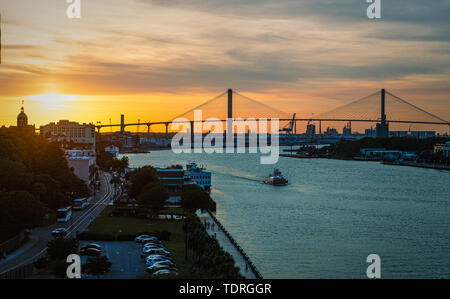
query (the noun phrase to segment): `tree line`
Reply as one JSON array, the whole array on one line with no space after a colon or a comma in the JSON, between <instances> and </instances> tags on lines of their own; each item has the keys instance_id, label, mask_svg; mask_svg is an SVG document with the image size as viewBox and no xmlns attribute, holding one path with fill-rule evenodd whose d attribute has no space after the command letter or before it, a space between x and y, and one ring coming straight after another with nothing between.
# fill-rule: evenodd
<instances>
[{"instance_id":1,"label":"tree line","mask_svg":"<svg viewBox=\"0 0 450 299\"><path fill-rule=\"evenodd\" d=\"M330 158L351 159L360 154L360 150L364 148L384 148L387 150L398 150L416 153L419 157L419 162L424 162L424 163L441 161L441 162L445 163L444 158L433 152L436 144L444 143L450 140L450 138L428 138L424 139L401 137L394 137L392 138L365 138L353 141L345 140L341 140L335 144L319 149L319 153L323 154L327 154Z\"/></svg>"},{"instance_id":2,"label":"tree line","mask_svg":"<svg viewBox=\"0 0 450 299\"><path fill-rule=\"evenodd\" d=\"M69 205L74 198L89 196L89 190L84 181L78 178L69 167L64 152L59 145L49 142L44 138L33 133L15 128L0 128L0 241L8 238L27 228L33 228L43 223L45 214L52 214L57 209Z\"/></svg>"}]
</instances>

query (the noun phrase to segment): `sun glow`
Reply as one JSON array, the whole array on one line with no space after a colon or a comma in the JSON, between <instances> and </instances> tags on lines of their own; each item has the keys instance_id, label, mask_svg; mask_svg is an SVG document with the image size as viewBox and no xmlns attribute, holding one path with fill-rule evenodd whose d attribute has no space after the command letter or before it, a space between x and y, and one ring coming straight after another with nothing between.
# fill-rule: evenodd
<instances>
[{"instance_id":1,"label":"sun glow","mask_svg":"<svg viewBox=\"0 0 450 299\"><path fill-rule=\"evenodd\" d=\"M48 104L63 104L64 102L73 101L77 99L77 96L73 95L58 94L52 93L47 93L45 94L33 95L28 97L29 100L35 101L44 102Z\"/></svg>"}]
</instances>

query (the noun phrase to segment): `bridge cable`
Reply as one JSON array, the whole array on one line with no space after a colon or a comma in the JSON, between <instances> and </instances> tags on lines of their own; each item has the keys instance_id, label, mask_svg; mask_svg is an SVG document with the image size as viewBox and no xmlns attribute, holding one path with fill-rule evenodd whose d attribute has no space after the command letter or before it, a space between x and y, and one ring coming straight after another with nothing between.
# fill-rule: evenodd
<instances>
[{"instance_id":1,"label":"bridge cable","mask_svg":"<svg viewBox=\"0 0 450 299\"><path fill-rule=\"evenodd\" d=\"M217 96L189 110L181 114L176 117L172 118L169 122L171 122L174 120L194 111L200 109L200 108L205 106L218 99L228 93L225 91Z\"/></svg>"},{"instance_id":2,"label":"bridge cable","mask_svg":"<svg viewBox=\"0 0 450 299\"><path fill-rule=\"evenodd\" d=\"M324 115L330 114L344 108L346 108L353 105L363 101L367 99L372 97L378 93L380 93L380 91L378 91L376 92L364 97L350 103L338 107L331 110L327 112L323 113L320 114L313 118L323 118Z\"/></svg>"},{"instance_id":3,"label":"bridge cable","mask_svg":"<svg viewBox=\"0 0 450 299\"><path fill-rule=\"evenodd\" d=\"M234 90L233 89L233 93L234 93L250 101L266 108L275 111L277 113L288 115L290 115L290 114L280 110L272 107L259 101L255 100L243 95L240 93Z\"/></svg>"},{"instance_id":4,"label":"bridge cable","mask_svg":"<svg viewBox=\"0 0 450 299\"><path fill-rule=\"evenodd\" d=\"M450 124L450 122L441 118L418 107L410 103L387 91L386 92L387 94L397 99L403 103L404 103L432 117L433 118L438 119L443 122L447 124Z\"/></svg>"}]
</instances>

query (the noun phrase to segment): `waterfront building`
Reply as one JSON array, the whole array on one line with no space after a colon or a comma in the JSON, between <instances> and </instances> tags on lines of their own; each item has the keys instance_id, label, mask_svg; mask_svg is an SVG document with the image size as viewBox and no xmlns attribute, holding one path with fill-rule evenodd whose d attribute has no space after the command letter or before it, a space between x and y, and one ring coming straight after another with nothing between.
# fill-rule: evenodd
<instances>
[{"instance_id":1,"label":"waterfront building","mask_svg":"<svg viewBox=\"0 0 450 299\"><path fill-rule=\"evenodd\" d=\"M316 130L316 126L313 124L308 124L306 130L306 136L309 137L314 137L315 135Z\"/></svg>"},{"instance_id":2,"label":"waterfront building","mask_svg":"<svg viewBox=\"0 0 450 299\"><path fill-rule=\"evenodd\" d=\"M65 152L69 167L73 170L74 174L81 179L88 185L92 185L90 184L93 183L95 171L96 159L96 155L94 150L66 150Z\"/></svg>"},{"instance_id":3,"label":"waterfront building","mask_svg":"<svg viewBox=\"0 0 450 299\"><path fill-rule=\"evenodd\" d=\"M370 129L366 129L365 132L364 136L367 137L373 138L376 137L376 130L375 130L371 127Z\"/></svg>"},{"instance_id":4,"label":"waterfront building","mask_svg":"<svg viewBox=\"0 0 450 299\"><path fill-rule=\"evenodd\" d=\"M436 132L434 131L389 131L389 136L392 137L410 137L414 138L423 139L429 138L436 137Z\"/></svg>"},{"instance_id":5,"label":"waterfront building","mask_svg":"<svg viewBox=\"0 0 450 299\"><path fill-rule=\"evenodd\" d=\"M116 159L119 153L119 147L112 145L105 147L105 152L108 152L111 153Z\"/></svg>"},{"instance_id":6,"label":"waterfront building","mask_svg":"<svg viewBox=\"0 0 450 299\"><path fill-rule=\"evenodd\" d=\"M338 136L338 133L336 129L334 128L327 127L326 131L323 134L323 136L330 137L334 137Z\"/></svg>"},{"instance_id":7,"label":"waterfront building","mask_svg":"<svg viewBox=\"0 0 450 299\"><path fill-rule=\"evenodd\" d=\"M343 131L342 135L345 136L351 136L352 134L352 132L351 127L349 127L345 126L344 128L343 126Z\"/></svg>"},{"instance_id":8,"label":"waterfront building","mask_svg":"<svg viewBox=\"0 0 450 299\"><path fill-rule=\"evenodd\" d=\"M389 136L389 123L385 122L381 122L383 123L378 123L376 124L376 128L375 132L376 138L388 138Z\"/></svg>"},{"instance_id":9,"label":"waterfront building","mask_svg":"<svg viewBox=\"0 0 450 299\"><path fill-rule=\"evenodd\" d=\"M123 132L125 133L121 133L121 144L123 149L128 149L138 147L140 143L139 138L140 140L140 136L137 134L136 134L129 132Z\"/></svg>"},{"instance_id":10,"label":"waterfront building","mask_svg":"<svg viewBox=\"0 0 450 299\"><path fill-rule=\"evenodd\" d=\"M43 137L53 142L60 142L80 144L88 144L93 150L95 147L95 126L92 124L80 124L76 122L71 122L67 120L61 120L57 123L53 122L44 126L40 126L40 132Z\"/></svg>"},{"instance_id":11,"label":"waterfront building","mask_svg":"<svg viewBox=\"0 0 450 299\"><path fill-rule=\"evenodd\" d=\"M190 177L193 182L194 182L205 190L210 190L211 186L211 172L207 172L204 167L200 167L195 163L191 163L187 165L186 166L186 175Z\"/></svg>"},{"instance_id":12,"label":"waterfront building","mask_svg":"<svg viewBox=\"0 0 450 299\"><path fill-rule=\"evenodd\" d=\"M360 150L361 156L362 154L363 160L378 160L387 159L396 160L400 159L407 160L416 160L418 156L414 153L407 152L398 150L387 150L384 148L365 148Z\"/></svg>"},{"instance_id":13,"label":"waterfront building","mask_svg":"<svg viewBox=\"0 0 450 299\"><path fill-rule=\"evenodd\" d=\"M391 137L406 137L424 139L429 138L436 137L436 131L388 131L388 136ZM364 136L366 137L375 138L377 135L377 130L370 128L371 129L366 129L365 132Z\"/></svg>"},{"instance_id":14,"label":"waterfront building","mask_svg":"<svg viewBox=\"0 0 450 299\"><path fill-rule=\"evenodd\" d=\"M140 145L149 145L159 147L166 147L171 144L171 139L165 139L165 136L160 136L158 137L141 137L139 140Z\"/></svg>"},{"instance_id":15,"label":"waterfront building","mask_svg":"<svg viewBox=\"0 0 450 299\"><path fill-rule=\"evenodd\" d=\"M170 196L179 196L181 195L185 180L185 174L183 169L156 169L159 180L165 187Z\"/></svg>"},{"instance_id":16,"label":"waterfront building","mask_svg":"<svg viewBox=\"0 0 450 299\"><path fill-rule=\"evenodd\" d=\"M437 144L434 148L434 152L437 153L441 152L444 158L450 159L450 141L448 141L444 144Z\"/></svg>"}]
</instances>

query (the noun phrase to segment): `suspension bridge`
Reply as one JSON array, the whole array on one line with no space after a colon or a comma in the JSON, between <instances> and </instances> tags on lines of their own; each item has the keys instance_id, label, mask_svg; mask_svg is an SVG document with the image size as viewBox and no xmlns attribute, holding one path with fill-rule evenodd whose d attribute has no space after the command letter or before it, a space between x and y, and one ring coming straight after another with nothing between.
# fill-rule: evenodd
<instances>
[{"instance_id":1,"label":"suspension bridge","mask_svg":"<svg viewBox=\"0 0 450 299\"><path fill-rule=\"evenodd\" d=\"M150 136L150 126L165 125L166 140L169 129L169 125L179 123L190 123L192 132L194 132L194 123L199 122L218 122L227 123L227 129L231 131L230 122L226 122L231 119L235 122L244 121L250 118L259 119L264 118L270 121L277 118L281 124L285 124L280 131L281 135L297 135L297 122L303 122L309 125L311 122L318 123L319 129L319 134L322 134L322 123L329 123L344 122L351 128L352 123L370 123L376 125L376 137L389 137L389 126L402 124L407 125L422 125L445 126L450 130L450 122L415 105L383 89L367 96L321 114L306 118L297 118L295 113L292 117L290 114L248 97L232 89L228 90L197 106L167 121L125 123L124 116L122 115L120 124L97 124L96 128L100 134L101 129L111 127L120 127L121 133L125 132L125 127L138 126L147 126L147 132ZM194 117L194 111L202 110L202 119L197 121Z\"/></svg>"}]
</instances>

